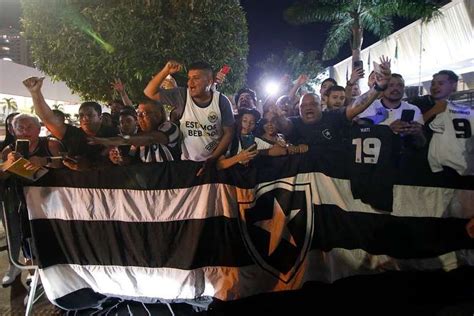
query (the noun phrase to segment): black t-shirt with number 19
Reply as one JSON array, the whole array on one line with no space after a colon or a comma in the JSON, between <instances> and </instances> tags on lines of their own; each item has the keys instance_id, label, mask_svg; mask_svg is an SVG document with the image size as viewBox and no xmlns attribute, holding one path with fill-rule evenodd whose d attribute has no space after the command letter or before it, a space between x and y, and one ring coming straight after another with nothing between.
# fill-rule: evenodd
<instances>
[{"instance_id":1,"label":"black t-shirt with number 19","mask_svg":"<svg viewBox=\"0 0 474 316\"><path fill-rule=\"evenodd\" d=\"M400 150L400 137L392 132L388 126L379 125L367 126L360 126L356 125L352 127L350 140L351 144L351 155L347 155L351 160L346 164L350 167L349 175L353 197L360 200L378 210L392 212L393 196L393 185L395 180Z\"/></svg>"}]
</instances>

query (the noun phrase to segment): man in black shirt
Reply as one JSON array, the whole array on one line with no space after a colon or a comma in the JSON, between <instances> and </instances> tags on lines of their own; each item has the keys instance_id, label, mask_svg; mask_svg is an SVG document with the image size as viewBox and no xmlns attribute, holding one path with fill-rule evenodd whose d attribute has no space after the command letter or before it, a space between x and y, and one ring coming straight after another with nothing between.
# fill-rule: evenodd
<instances>
[{"instance_id":1,"label":"man in black shirt","mask_svg":"<svg viewBox=\"0 0 474 316\"><path fill-rule=\"evenodd\" d=\"M343 108L339 110L324 112L322 110L320 97L313 93L309 93L301 97L299 107L299 116L287 118L280 116L277 117L277 125L282 133L288 136L288 140L293 144L323 145L336 144L340 143L342 138L341 132L347 124L348 126L352 119L365 110L386 88L391 75L389 58L381 57L380 72L376 74L376 84L367 92L359 97L352 106Z\"/></svg>"},{"instance_id":2,"label":"man in black shirt","mask_svg":"<svg viewBox=\"0 0 474 316\"><path fill-rule=\"evenodd\" d=\"M66 159L63 161L64 165L73 170L85 170L98 163L108 161L106 157L108 149L101 145L89 145L87 142L87 137L95 136L100 137L108 137L118 135L117 129L107 127L102 125L101 116L101 106L95 102L86 102L82 103L79 109L79 114L80 128L66 124L57 118L46 102L42 94L41 89L44 78L32 77L23 81L24 85L28 88L33 100L35 111L52 135L63 142L68 150L68 156L75 159Z\"/></svg>"}]
</instances>

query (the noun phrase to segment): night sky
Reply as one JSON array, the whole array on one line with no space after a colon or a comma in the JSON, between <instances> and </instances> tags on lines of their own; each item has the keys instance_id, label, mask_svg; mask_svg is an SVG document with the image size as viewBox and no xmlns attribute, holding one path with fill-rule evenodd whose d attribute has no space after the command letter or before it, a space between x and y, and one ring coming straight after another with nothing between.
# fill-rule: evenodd
<instances>
[{"instance_id":1,"label":"night sky","mask_svg":"<svg viewBox=\"0 0 474 316\"><path fill-rule=\"evenodd\" d=\"M327 34L331 24L329 23L315 23L296 26L286 22L283 17L284 11L296 0L241 0L241 4L246 12L249 31L249 40L250 50L248 58L249 67L248 80L249 85L253 87L258 75L258 70L255 66L258 62L264 59L271 53L277 53L284 50L290 43L295 47L303 51L317 50L322 53ZM330 66L352 55L348 41L341 49L339 54L336 58L323 62L324 66ZM365 31L363 44L363 48L371 45L380 39ZM411 21L396 18L394 21L394 31L399 29L411 23Z\"/></svg>"},{"instance_id":2,"label":"night sky","mask_svg":"<svg viewBox=\"0 0 474 316\"><path fill-rule=\"evenodd\" d=\"M269 0L242 0L241 3L246 13L249 30L249 40L250 50L248 58L249 66L248 80L250 85L257 79L258 74L256 70L255 64L264 59L271 53L277 54L285 49L290 43L295 47L304 51L315 50L322 51L327 31L330 25L327 23L310 24L298 26L291 25L286 22L283 17L283 11L295 1L291 0L281 0L277 1Z\"/></svg>"}]
</instances>

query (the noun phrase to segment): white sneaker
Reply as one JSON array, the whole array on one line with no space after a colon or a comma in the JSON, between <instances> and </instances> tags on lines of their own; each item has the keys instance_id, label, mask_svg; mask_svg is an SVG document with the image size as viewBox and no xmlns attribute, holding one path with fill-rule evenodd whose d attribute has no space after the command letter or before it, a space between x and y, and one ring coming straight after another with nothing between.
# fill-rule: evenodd
<instances>
[{"instance_id":1,"label":"white sneaker","mask_svg":"<svg viewBox=\"0 0 474 316\"><path fill-rule=\"evenodd\" d=\"M2 279L2 285L3 287L7 287L10 286L21 273L21 269L20 269L13 265L10 265L9 269Z\"/></svg>"}]
</instances>

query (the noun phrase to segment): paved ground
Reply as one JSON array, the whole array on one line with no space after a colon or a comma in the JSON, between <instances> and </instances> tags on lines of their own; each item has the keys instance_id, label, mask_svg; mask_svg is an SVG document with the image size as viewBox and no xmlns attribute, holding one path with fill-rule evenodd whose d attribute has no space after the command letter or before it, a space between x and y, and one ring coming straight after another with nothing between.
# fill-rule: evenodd
<instances>
[{"instance_id":1,"label":"paved ground","mask_svg":"<svg viewBox=\"0 0 474 316\"><path fill-rule=\"evenodd\" d=\"M10 287L4 288L0 287L0 315L24 315L25 312L24 299L27 293L25 282L26 280L27 272L25 271L15 281ZM49 303L46 297L44 296L33 306L33 315L59 315L62 313L56 307ZM9 268L8 261L8 253L6 249L6 244L3 226L0 223L0 280Z\"/></svg>"}]
</instances>

